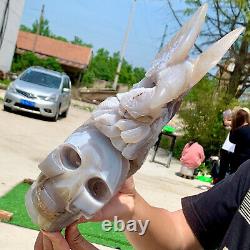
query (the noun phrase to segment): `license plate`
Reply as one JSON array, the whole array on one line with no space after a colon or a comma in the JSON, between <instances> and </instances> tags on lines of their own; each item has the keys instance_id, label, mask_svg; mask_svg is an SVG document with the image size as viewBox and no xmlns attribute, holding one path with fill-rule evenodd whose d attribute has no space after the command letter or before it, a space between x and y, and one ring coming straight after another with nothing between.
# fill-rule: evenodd
<instances>
[{"instance_id":1,"label":"license plate","mask_svg":"<svg viewBox=\"0 0 250 250\"><path fill-rule=\"evenodd\" d=\"M35 107L35 102L33 102L25 100L22 99L20 102L22 104L29 107Z\"/></svg>"}]
</instances>

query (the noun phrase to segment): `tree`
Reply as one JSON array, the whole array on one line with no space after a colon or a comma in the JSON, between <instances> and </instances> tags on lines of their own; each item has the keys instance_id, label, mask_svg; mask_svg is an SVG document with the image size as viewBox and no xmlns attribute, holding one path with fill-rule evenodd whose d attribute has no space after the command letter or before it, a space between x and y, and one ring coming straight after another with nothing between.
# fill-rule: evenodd
<instances>
[{"instance_id":1,"label":"tree","mask_svg":"<svg viewBox=\"0 0 250 250\"><path fill-rule=\"evenodd\" d=\"M20 30L23 31L28 32L32 32L31 28L30 28L25 25L21 24L20 26Z\"/></svg>"},{"instance_id":2,"label":"tree","mask_svg":"<svg viewBox=\"0 0 250 250\"><path fill-rule=\"evenodd\" d=\"M33 53L31 52L27 52L25 53L20 55L16 55L14 58L12 65L11 71L14 72L20 72L27 68L31 66L42 66L42 67L57 71L62 72L62 70L61 66L57 60L55 58L51 57L44 58L40 58Z\"/></svg>"},{"instance_id":3,"label":"tree","mask_svg":"<svg viewBox=\"0 0 250 250\"><path fill-rule=\"evenodd\" d=\"M200 35L201 36L200 43L195 45L196 49L201 52L204 45L208 45L213 43L237 27L242 26L246 27L246 31L244 33L231 48L229 52L224 58L224 61L219 64L220 72L218 76L219 80L220 90L227 93L227 101L234 97L238 98L250 84L250 54L249 50L250 32L250 2L247 0L208 0L207 2L209 6L209 11L206 18L206 26L203 30ZM205 2L201 0L186 0L188 7L185 11L186 14L190 14ZM181 24L176 12L172 7L170 0L168 0L169 6L177 21ZM227 66L231 62L233 66L230 71ZM226 76L226 79L223 77Z\"/></svg>"},{"instance_id":4,"label":"tree","mask_svg":"<svg viewBox=\"0 0 250 250\"><path fill-rule=\"evenodd\" d=\"M42 17L41 22L39 35L45 36L53 38L60 40L68 41L67 40L67 39L63 37L54 35L51 31L49 25L49 21L47 19L43 19ZM32 28L31 28L27 26L22 24L20 27L20 30L27 32L36 33L39 25L39 21L38 20L34 20L36 21L32 24Z\"/></svg>"},{"instance_id":5,"label":"tree","mask_svg":"<svg viewBox=\"0 0 250 250\"><path fill-rule=\"evenodd\" d=\"M184 120L185 125L184 130L185 134L183 138L186 142L193 139L198 140L201 145L203 146L207 157L218 154L224 140L225 140L227 131L224 128L222 124L222 112L227 109L238 105L237 100L233 99L231 100L230 104L226 104L222 96L214 98L214 93L217 86L217 80L206 77L204 77L190 92L185 98L182 104L181 108L179 112L179 116Z\"/></svg>"},{"instance_id":6,"label":"tree","mask_svg":"<svg viewBox=\"0 0 250 250\"><path fill-rule=\"evenodd\" d=\"M40 28L39 35L50 37L53 35L49 27L49 23L48 19L41 18ZM33 33L37 33L39 25L39 21L37 19L32 25L32 26L31 32Z\"/></svg>"},{"instance_id":7,"label":"tree","mask_svg":"<svg viewBox=\"0 0 250 250\"><path fill-rule=\"evenodd\" d=\"M50 37L55 39L58 40L66 42L68 42L68 41L65 37L59 36L52 34Z\"/></svg>"},{"instance_id":8,"label":"tree","mask_svg":"<svg viewBox=\"0 0 250 250\"><path fill-rule=\"evenodd\" d=\"M48 19L41 18L40 30L39 35L45 36L58 40L66 42L68 42L68 40L64 37L56 35L50 30L49 23ZM39 22L37 19L32 25L32 28L30 28L22 24L19 29L26 32L37 33ZM83 41L80 37L76 36L75 36L73 41L70 42L73 44L74 44L91 48L93 47L93 45L88 43L83 42Z\"/></svg>"},{"instance_id":9,"label":"tree","mask_svg":"<svg viewBox=\"0 0 250 250\"><path fill-rule=\"evenodd\" d=\"M74 36L74 40L71 41L72 44L74 44L87 47L92 48L93 46L94 45L90 44L83 42L83 41L80 37L76 36Z\"/></svg>"},{"instance_id":10,"label":"tree","mask_svg":"<svg viewBox=\"0 0 250 250\"><path fill-rule=\"evenodd\" d=\"M112 72L112 68L109 67L110 57L109 51L103 48L102 48L98 50L96 54L93 58L91 64L92 69L94 74L96 78L108 81L112 80L113 76Z\"/></svg>"},{"instance_id":11,"label":"tree","mask_svg":"<svg viewBox=\"0 0 250 250\"><path fill-rule=\"evenodd\" d=\"M93 57L91 62L87 70L84 75L83 80L83 84L89 86L93 83L94 79L99 79L108 81L113 83L115 75L120 56L118 51L111 55L110 55L109 51L103 48L100 48ZM135 83L140 81L145 75L145 71L143 68L135 67L135 68L131 65L124 59L121 69L119 80L119 82L127 85L131 86Z\"/></svg>"}]
</instances>

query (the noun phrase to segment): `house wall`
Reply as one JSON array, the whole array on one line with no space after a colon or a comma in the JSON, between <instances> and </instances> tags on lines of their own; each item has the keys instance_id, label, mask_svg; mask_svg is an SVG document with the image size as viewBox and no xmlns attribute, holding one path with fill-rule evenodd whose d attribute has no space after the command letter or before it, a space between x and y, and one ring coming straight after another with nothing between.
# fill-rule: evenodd
<instances>
[{"instance_id":1,"label":"house wall","mask_svg":"<svg viewBox=\"0 0 250 250\"><path fill-rule=\"evenodd\" d=\"M10 2L9 14L8 15L7 24L4 36L2 45L0 48L0 71L7 72L10 70L13 57L15 49L17 37L21 20L24 4L25 0L9 0ZM3 15L5 8L6 4L8 0L0 0L0 28L2 25L3 19Z\"/></svg>"}]
</instances>

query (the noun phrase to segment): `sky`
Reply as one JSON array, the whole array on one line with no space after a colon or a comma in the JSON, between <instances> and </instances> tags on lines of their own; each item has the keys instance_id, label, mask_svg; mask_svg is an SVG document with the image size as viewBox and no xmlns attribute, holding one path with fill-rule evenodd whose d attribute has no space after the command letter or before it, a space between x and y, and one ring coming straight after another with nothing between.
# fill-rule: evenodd
<instances>
[{"instance_id":1,"label":"sky","mask_svg":"<svg viewBox=\"0 0 250 250\"><path fill-rule=\"evenodd\" d=\"M111 53L120 51L128 21L129 14L133 0L41 0L26 0L22 19L21 23L30 27L34 21L39 18L41 7L45 3L45 16L49 21L50 28L53 33L57 35L63 36L69 40L73 40L74 36L79 36L84 42L93 44L94 52L101 48L105 48ZM166 23L168 26L165 44L179 28L168 7L166 0L137 0L131 31L129 35L127 48L125 54L126 60L134 66L138 66L148 68L159 48ZM184 0L172 0L173 5L176 10L180 10L185 8ZM186 18L180 14L181 20Z\"/></svg>"}]
</instances>

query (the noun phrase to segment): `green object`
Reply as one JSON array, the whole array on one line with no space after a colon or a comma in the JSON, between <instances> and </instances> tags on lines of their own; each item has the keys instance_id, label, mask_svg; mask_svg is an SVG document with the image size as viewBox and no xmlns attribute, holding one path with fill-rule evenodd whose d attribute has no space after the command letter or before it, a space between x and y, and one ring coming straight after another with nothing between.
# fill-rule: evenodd
<instances>
[{"instance_id":1,"label":"green object","mask_svg":"<svg viewBox=\"0 0 250 250\"><path fill-rule=\"evenodd\" d=\"M196 180L197 179L201 181L211 183L212 182L212 178L211 177L207 177L202 175L198 176L196 176Z\"/></svg>"},{"instance_id":2,"label":"green object","mask_svg":"<svg viewBox=\"0 0 250 250\"><path fill-rule=\"evenodd\" d=\"M31 185L23 183L16 186L6 194L0 198L0 209L9 211L13 213L13 219L7 223L12 224L19 226L36 230L40 230L37 226L33 224L26 211L24 200L25 194ZM90 222L88 223L80 224L79 229L80 231L88 241L106 246L115 248L119 247L123 250L132 250L133 248L126 239L123 233L117 232L112 231L108 232L103 231L101 227L101 223L94 223Z\"/></svg>"},{"instance_id":3,"label":"green object","mask_svg":"<svg viewBox=\"0 0 250 250\"><path fill-rule=\"evenodd\" d=\"M171 126L167 125L165 125L162 129L163 132L168 133L174 133L175 132L175 128Z\"/></svg>"}]
</instances>

